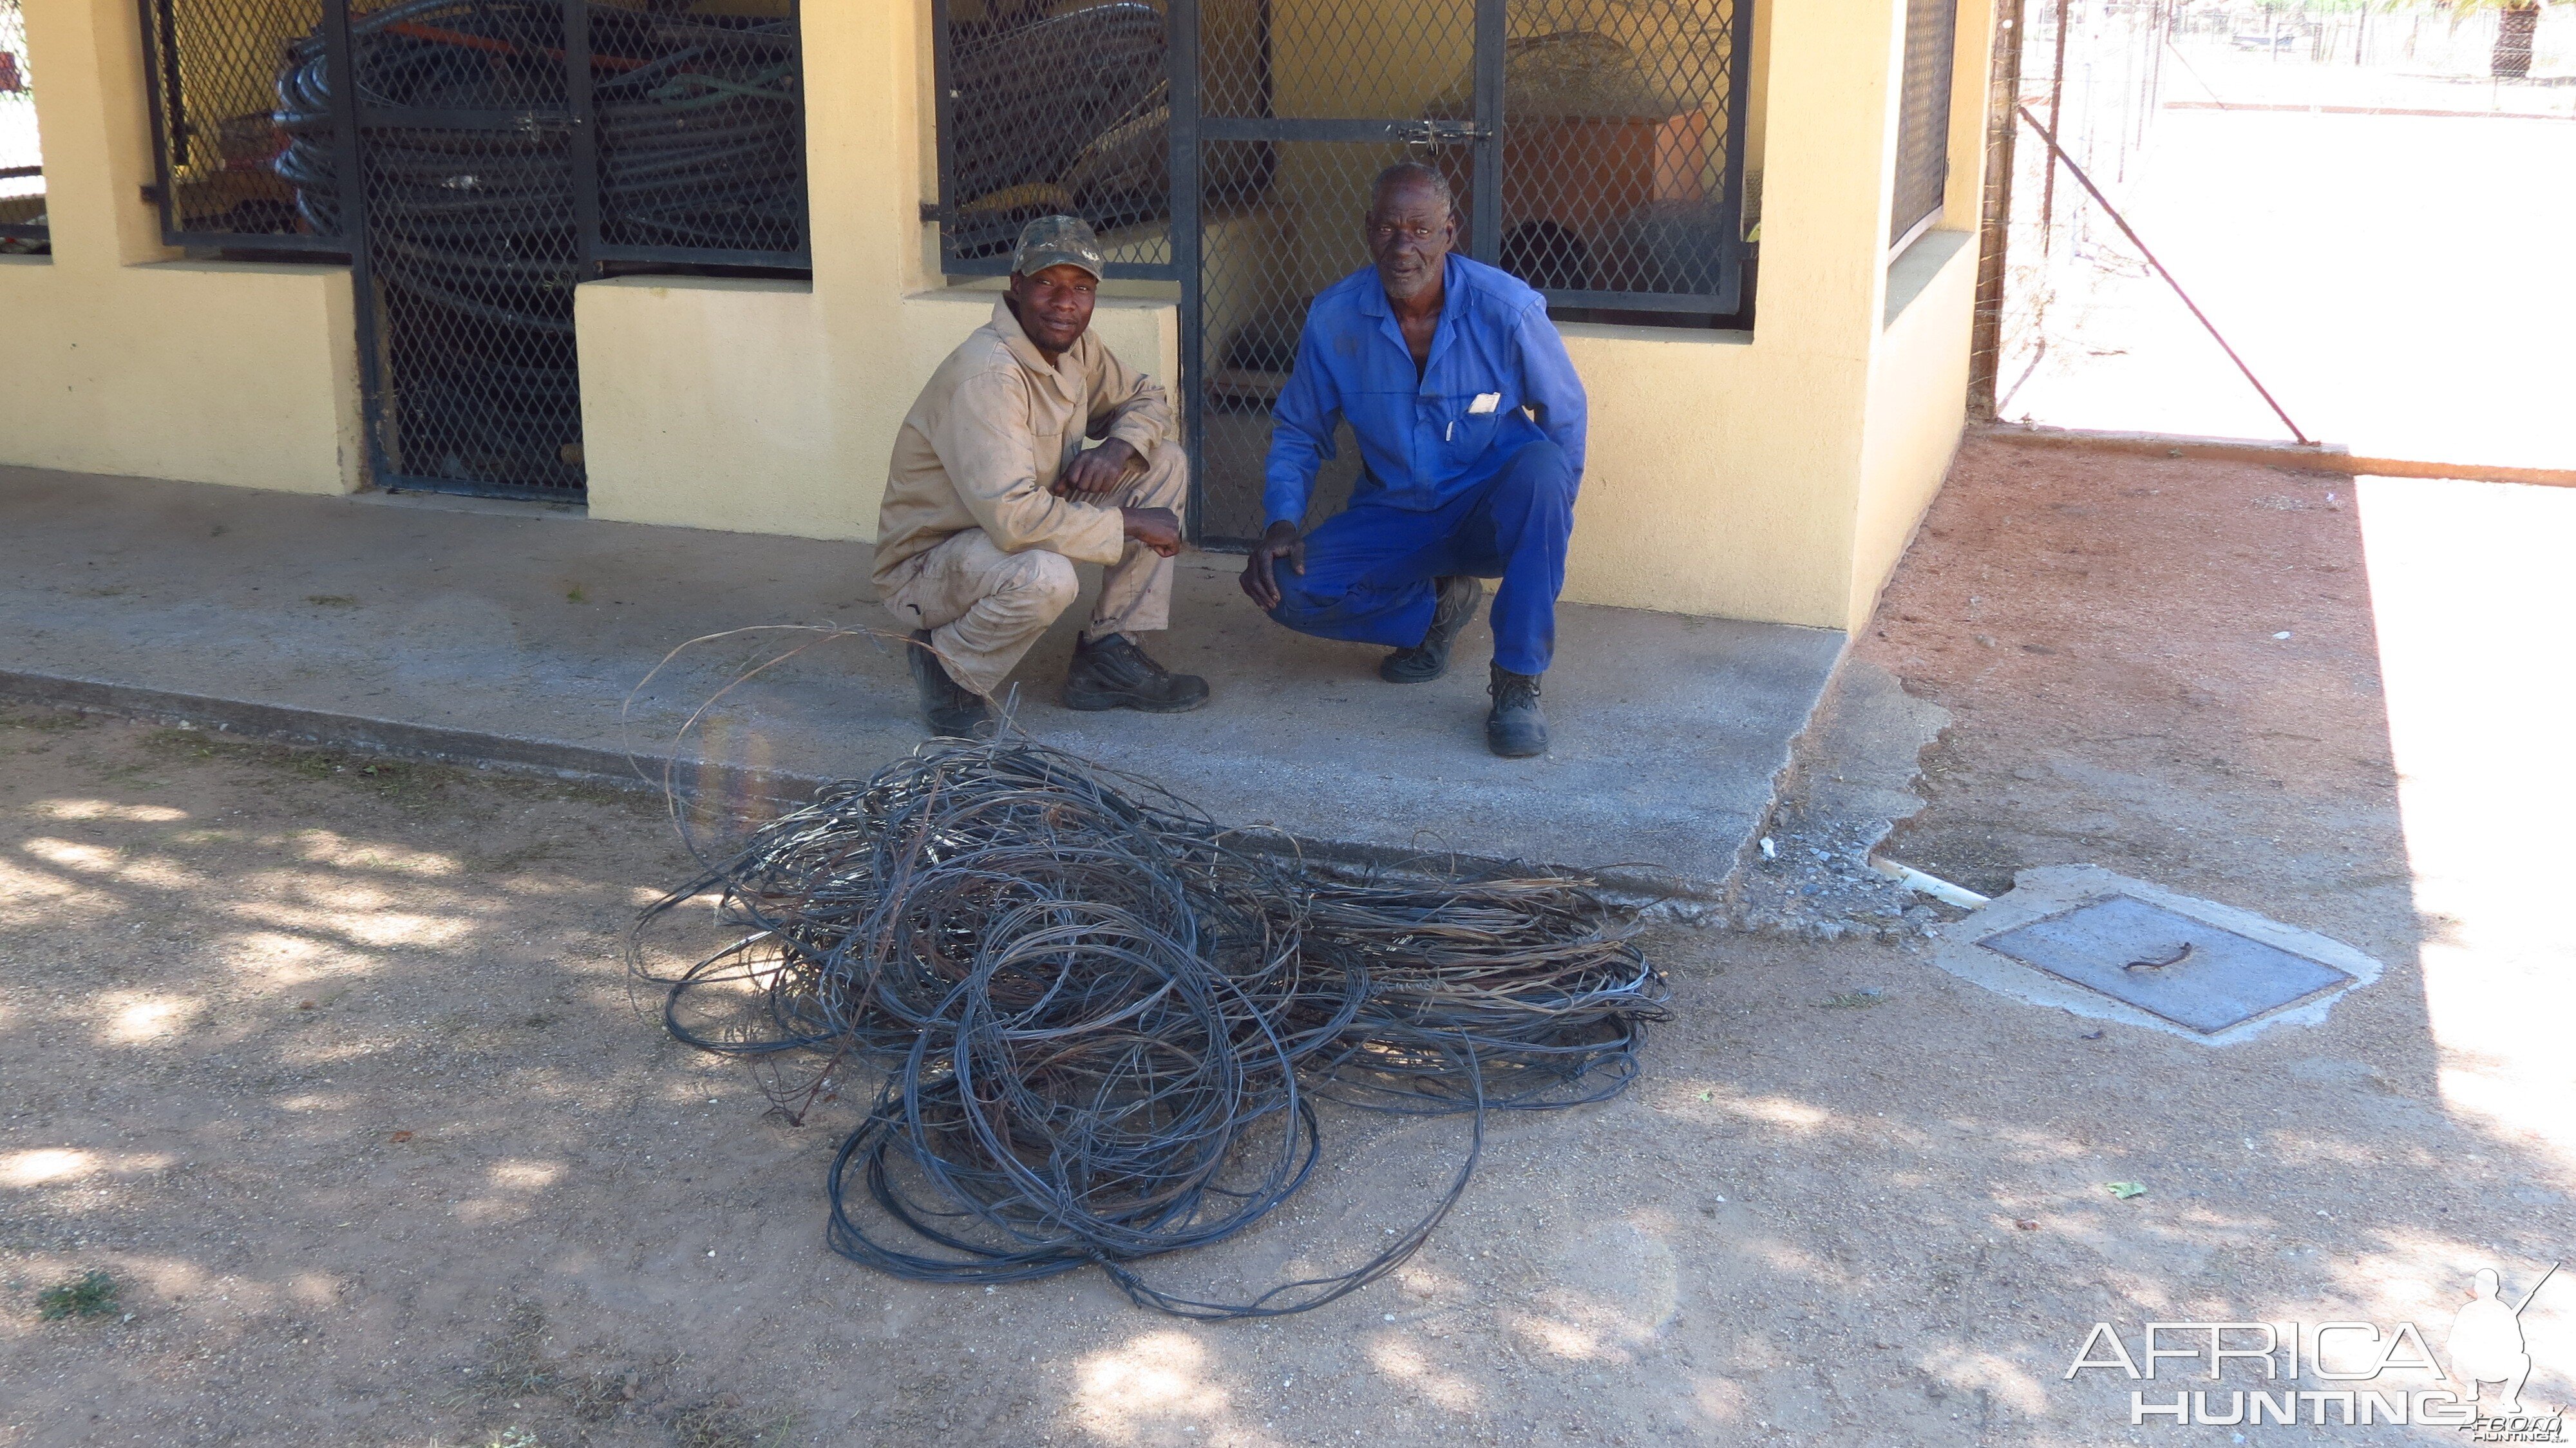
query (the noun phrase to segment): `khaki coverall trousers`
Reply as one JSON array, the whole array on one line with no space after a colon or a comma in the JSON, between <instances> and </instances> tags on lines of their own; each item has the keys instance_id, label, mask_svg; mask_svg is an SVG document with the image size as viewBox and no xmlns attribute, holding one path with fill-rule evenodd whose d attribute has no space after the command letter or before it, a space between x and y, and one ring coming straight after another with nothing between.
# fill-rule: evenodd
<instances>
[{"instance_id":1,"label":"khaki coverall trousers","mask_svg":"<svg viewBox=\"0 0 2576 1448\"><path fill-rule=\"evenodd\" d=\"M1015 665L1079 594L1075 563L1061 554L1034 547L1016 554L1003 552L981 528L960 531L902 565L903 571L882 601L904 630L928 629L949 673L962 684L994 697ZM1173 562L1130 538L1116 563L1106 567L1099 599L1082 633L1086 640L1164 630L1168 625ZM1179 443L1158 442L1146 456L1146 466L1100 500L1105 506L1183 509L1188 485L1186 455Z\"/></svg>"}]
</instances>

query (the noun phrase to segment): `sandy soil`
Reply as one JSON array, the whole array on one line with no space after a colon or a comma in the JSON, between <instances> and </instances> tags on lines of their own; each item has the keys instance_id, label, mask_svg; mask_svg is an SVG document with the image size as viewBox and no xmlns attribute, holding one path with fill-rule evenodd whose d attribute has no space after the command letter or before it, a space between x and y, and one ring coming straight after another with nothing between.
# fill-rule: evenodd
<instances>
[{"instance_id":1,"label":"sandy soil","mask_svg":"<svg viewBox=\"0 0 2576 1448\"><path fill-rule=\"evenodd\" d=\"M1988 894L2009 888L2017 868L2086 861L2291 920L2390 958L2407 953L2415 931L2360 529L2350 479L2246 465L2122 459L1971 441L1856 651L1952 712L1952 726L1923 762L1930 809L1901 828L1888 853Z\"/></svg>"},{"instance_id":2,"label":"sandy soil","mask_svg":"<svg viewBox=\"0 0 2576 1448\"><path fill-rule=\"evenodd\" d=\"M746 1074L675 1047L631 1003L618 951L634 906L685 866L654 800L19 710L0 737L0 1444L680 1444L1987 1443L2456 1441L2456 1429L2130 1429L2127 1380L2062 1376L2091 1324L2176 1320L2417 1320L2436 1343L2480 1265L2520 1292L2571 1238L2565 1158L2442 1106L2374 697L2348 522L2314 480L2266 474L2259 490L2185 466L2070 469L2045 455L1972 452L1864 647L1955 713L1898 856L1985 886L2023 865L2088 859L2329 931L2387 959L2388 977L2318 1026L2224 1051L2009 1004L1929 968L1912 944L1779 942L1674 930L1652 940L1674 977L1678 1018L1651 1041L1648 1077L1611 1105L1498 1123L1462 1205L1401 1275L1312 1315L1265 1325L1192 1326L1142 1313L1091 1275L988 1292L891 1282L822 1249L822 1172L847 1118L784 1126ZM1335 1164L1260 1233L1165 1267L1165 1282L1222 1286L1355 1259L1428 1202L1463 1145L1457 1125L1334 1121ZM2576 1397L2576 1294L2533 1307L2534 1401ZM96 1268L120 1287L109 1313L45 1321L38 1294Z\"/></svg>"}]
</instances>

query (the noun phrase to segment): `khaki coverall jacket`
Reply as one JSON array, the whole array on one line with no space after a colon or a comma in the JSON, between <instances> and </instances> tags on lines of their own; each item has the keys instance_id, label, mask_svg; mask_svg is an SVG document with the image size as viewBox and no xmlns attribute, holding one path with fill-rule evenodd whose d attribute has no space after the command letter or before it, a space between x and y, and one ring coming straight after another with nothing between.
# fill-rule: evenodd
<instances>
[{"instance_id":1,"label":"khaki coverall jacket","mask_svg":"<svg viewBox=\"0 0 2576 1448\"><path fill-rule=\"evenodd\" d=\"M949 355L923 390L898 432L881 509L873 576L881 596L897 582L902 564L965 529L981 528L1004 554L1042 548L1076 561L1112 564L1126 546L1120 508L1056 497L1048 490L1087 440L1125 440L1142 458L1177 435L1171 403L1162 385L1123 364L1088 331L1050 368L1003 301L996 300L991 319Z\"/></svg>"}]
</instances>

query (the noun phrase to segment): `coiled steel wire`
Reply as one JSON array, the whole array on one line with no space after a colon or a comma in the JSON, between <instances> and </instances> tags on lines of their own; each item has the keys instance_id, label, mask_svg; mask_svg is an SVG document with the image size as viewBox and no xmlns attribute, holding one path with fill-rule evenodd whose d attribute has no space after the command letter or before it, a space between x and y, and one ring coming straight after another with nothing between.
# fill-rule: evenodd
<instances>
[{"instance_id":1,"label":"coiled steel wire","mask_svg":"<svg viewBox=\"0 0 2576 1448\"><path fill-rule=\"evenodd\" d=\"M672 1035L701 1050L760 1059L800 1052L817 1064L782 1095L793 1116L831 1090L870 1104L837 1153L829 1178L833 1250L903 1278L991 1284L1099 1266L1138 1304L1199 1319L1275 1315L1318 1307L1386 1274L1418 1248L1468 1184L1488 1112L1601 1101L1633 1080L1648 1023L1663 1016L1666 986L1621 919L1582 880L1457 878L1374 882L1320 878L1278 840L1227 831L1167 790L1017 736L981 743L939 741L867 780L831 786L644 912L631 943L635 971L660 987ZM1135 1264L1239 1235L1306 1184L1325 1145L1319 1098L1380 1112L1469 1115L1469 1150L1446 1190L1415 1224L1348 1271L1285 1283L1242 1301L1209 1301L1154 1286ZM672 974L649 967L648 936L685 902L710 896L743 934Z\"/></svg>"}]
</instances>

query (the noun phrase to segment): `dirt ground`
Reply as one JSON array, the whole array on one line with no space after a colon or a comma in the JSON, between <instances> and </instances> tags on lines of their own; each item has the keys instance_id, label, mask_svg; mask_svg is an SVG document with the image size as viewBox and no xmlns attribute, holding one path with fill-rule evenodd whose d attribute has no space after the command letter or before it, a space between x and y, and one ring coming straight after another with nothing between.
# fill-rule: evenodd
<instances>
[{"instance_id":1,"label":"dirt ground","mask_svg":"<svg viewBox=\"0 0 2576 1448\"><path fill-rule=\"evenodd\" d=\"M1986 890L2028 865L2088 860L2325 931L2386 960L2387 975L2320 1025L2222 1050L2010 1003L1931 969L1914 943L1804 943L1671 928L1649 942L1673 975L1676 1018L1650 1041L1646 1078L1610 1105L1496 1122L1464 1201L1401 1274L1311 1315L1264 1324L1191 1325L1143 1313L1092 1274L990 1291L896 1283L824 1250L822 1180L848 1116L787 1127L745 1073L671 1044L630 997L620 951L634 908L688 867L654 799L18 709L0 738L0 1444L614 1445L1988 1443L2458 1441L2455 1428L2131 1428L2125 1378L2063 1375L2097 1320L2137 1343L2145 1320L2418 1321L2436 1344L2480 1265L2521 1293L2571 1238L2564 1151L2445 1106L2415 959L2428 926L2411 894L2351 514L2314 477L1971 449L1861 650L1953 713L1927 764L1927 805L1888 852ZM1162 1268L1166 1284L1226 1286L1350 1262L1429 1203L1464 1145L1458 1124L1333 1121L1334 1163L1261 1232ZM2575 1295L2533 1306L2534 1401L2576 1397ZM45 1318L40 1295L96 1269L117 1288L106 1312Z\"/></svg>"}]
</instances>

